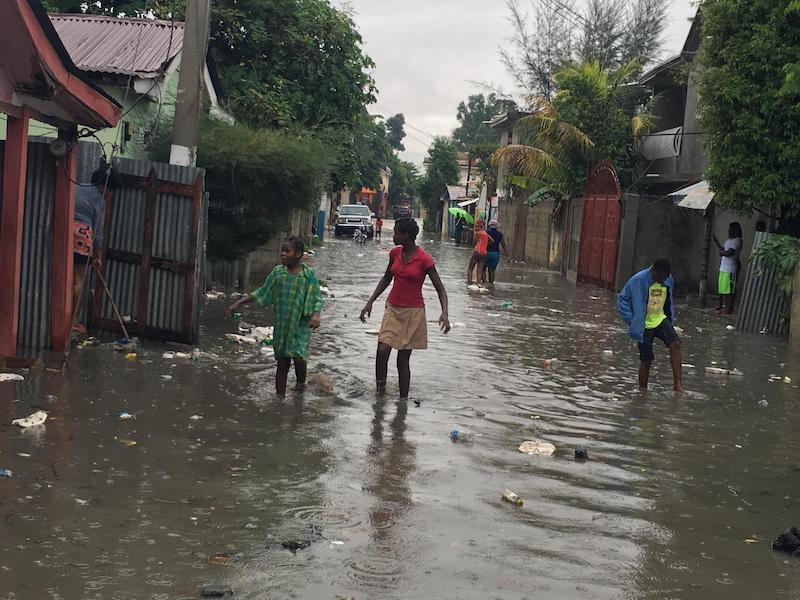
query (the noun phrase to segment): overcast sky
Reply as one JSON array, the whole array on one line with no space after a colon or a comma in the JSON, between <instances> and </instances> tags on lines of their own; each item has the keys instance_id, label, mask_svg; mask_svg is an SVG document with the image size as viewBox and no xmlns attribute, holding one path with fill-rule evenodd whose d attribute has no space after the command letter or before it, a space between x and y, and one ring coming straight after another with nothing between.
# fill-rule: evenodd
<instances>
[{"instance_id":1,"label":"overcast sky","mask_svg":"<svg viewBox=\"0 0 800 600\"><path fill-rule=\"evenodd\" d=\"M354 17L365 42L366 50L376 64L374 74L379 92L378 102L370 111L387 116L400 112L404 113L407 120L404 158L420 165L433 135L448 135L457 124L456 113L458 103L472 94L484 91L476 82L486 83L504 91L514 91L512 82L499 59L498 48L511 35L505 0L349 0L349 4L356 13ZM682 47L694 9L689 0L666 0L669 5L669 23L665 37L664 56L672 56Z\"/></svg>"}]
</instances>

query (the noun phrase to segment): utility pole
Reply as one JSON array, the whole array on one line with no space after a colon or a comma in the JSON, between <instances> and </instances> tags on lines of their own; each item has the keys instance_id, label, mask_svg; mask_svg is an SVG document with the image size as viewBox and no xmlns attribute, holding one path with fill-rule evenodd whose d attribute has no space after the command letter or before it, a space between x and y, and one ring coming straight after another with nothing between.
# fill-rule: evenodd
<instances>
[{"instance_id":1,"label":"utility pole","mask_svg":"<svg viewBox=\"0 0 800 600\"><path fill-rule=\"evenodd\" d=\"M175 114L173 125L170 164L189 166L196 166L197 151L204 85L206 57L208 47L210 28L210 10L211 0L187 0L183 42Z\"/></svg>"}]
</instances>

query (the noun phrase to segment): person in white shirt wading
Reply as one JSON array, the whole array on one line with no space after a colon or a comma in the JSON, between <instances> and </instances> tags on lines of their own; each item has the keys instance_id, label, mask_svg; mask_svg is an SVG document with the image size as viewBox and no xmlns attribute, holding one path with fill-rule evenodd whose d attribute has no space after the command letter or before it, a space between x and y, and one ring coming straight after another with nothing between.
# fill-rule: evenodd
<instances>
[{"instance_id":1,"label":"person in white shirt wading","mask_svg":"<svg viewBox=\"0 0 800 600\"><path fill-rule=\"evenodd\" d=\"M743 246L741 225L737 222L732 222L729 226L728 237L723 246L715 236L714 240L718 248L721 259L718 284L719 304L717 311L727 314L733 313L733 308L737 276L740 269L740 262L739 257Z\"/></svg>"}]
</instances>

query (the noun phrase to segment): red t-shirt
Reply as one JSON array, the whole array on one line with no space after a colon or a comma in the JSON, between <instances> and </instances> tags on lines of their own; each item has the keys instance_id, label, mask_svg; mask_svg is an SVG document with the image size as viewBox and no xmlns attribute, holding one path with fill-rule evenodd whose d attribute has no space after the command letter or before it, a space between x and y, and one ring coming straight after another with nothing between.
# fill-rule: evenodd
<instances>
[{"instance_id":1,"label":"red t-shirt","mask_svg":"<svg viewBox=\"0 0 800 600\"><path fill-rule=\"evenodd\" d=\"M390 267L394 282L388 298L388 303L401 308L412 308L424 307L424 302L422 294L422 288L427 272L434 264L432 257L419 247L415 253L408 262L403 262L402 254L403 246L396 246L390 252Z\"/></svg>"},{"instance_id":2,"label":"red t-shirt","mask_svg":"<svg viewBox=\"0 0 800 600\"><path fill-rule=\"evenodd\" d=\"M487 254L488 245L491 240L489 234L485 230L482 230L475 232L474 237L475 238L474 249L478 254L482 255Z\"/></svg>"}]
</instances>

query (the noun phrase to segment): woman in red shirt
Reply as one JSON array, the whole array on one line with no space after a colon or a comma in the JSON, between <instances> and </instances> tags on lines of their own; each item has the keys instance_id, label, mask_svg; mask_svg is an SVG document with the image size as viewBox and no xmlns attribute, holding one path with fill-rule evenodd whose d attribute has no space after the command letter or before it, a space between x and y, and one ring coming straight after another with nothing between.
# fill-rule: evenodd
<instances>
[{"instance_id":1,"label":"woman in red shirt","mask_svg":"<svg viewBox=\"0 0 800 600\"><path fill-rule=\"evenodd\" d=\"M473 285L472 277L473 269L477 270L476 276L478 284L484 283L484 267L487 258L488 246L491 240L489 235L484 228L484 223L481 219L475 222L474 231L474 246L472 255L469 263L467 277L467 285Z\"/></svg>"},{"instance_id":2,"label":"woman in red shirt","mask_svg":"<svg viewBox=\"0 0 800 600\"><path fill-rule=\"evenodd\" d=\"M366 322L367 317L371 316L374 301L394 282L388 298L378 340L376 359L376 382L379 393L385 392L389 359L392 348L398 351L397 364L401 399L407 399L410 387L410 356L413 349L427 349L427 326L422 289L426 276L430 277L439 297L442 312L438 323L444 334L450 331L447 294L430 255L416 245L419 228L415 220L410 218L400 218L395 223L393 239L396 246L391 251L387 270L360 314L361 321Z\"/></svg>"}]
</instances>

